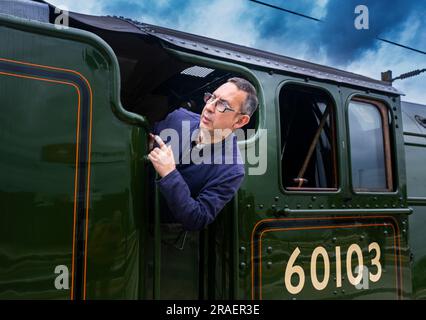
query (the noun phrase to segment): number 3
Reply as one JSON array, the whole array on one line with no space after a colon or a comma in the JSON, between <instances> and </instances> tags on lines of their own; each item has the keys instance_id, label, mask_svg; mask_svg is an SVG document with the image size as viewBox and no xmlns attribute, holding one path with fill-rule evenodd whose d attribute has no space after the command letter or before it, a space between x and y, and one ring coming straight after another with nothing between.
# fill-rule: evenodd
<instances>
[{"instance_id":1,"label":"number 3","mask_svg":"<svg viewBox=\"0 0 426 320\"><path fill-rule=\"evenodd\" d=\"M371 273L369 273L369 278L372 282L376 282L380 279L382 271L382 268L380 262L380 257L381 255L380 248L377 242L374 242L370 244L368 248L370 253L373 249L374 250L376 251L376 255L372 261L371 260L372 265L377 267L377 272L375 275Z\"/></svg>"}]
</instances>

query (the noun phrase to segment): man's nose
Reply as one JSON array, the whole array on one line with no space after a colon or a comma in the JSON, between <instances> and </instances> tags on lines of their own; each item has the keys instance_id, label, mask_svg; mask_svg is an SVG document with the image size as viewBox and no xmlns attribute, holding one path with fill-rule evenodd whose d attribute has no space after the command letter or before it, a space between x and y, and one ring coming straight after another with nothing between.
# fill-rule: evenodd
<instances>
[{"instance_id":1,"label":"man's nose","mask_svg":"<svg viewBox=\"0 0 426 320\"><path fill-rule=\"evenodd\" d=\"M206 103L205 108L209 113L214 113L215 111L215 109L216 101L213 101L213 103Z\"/></svg>"}]
</instances>

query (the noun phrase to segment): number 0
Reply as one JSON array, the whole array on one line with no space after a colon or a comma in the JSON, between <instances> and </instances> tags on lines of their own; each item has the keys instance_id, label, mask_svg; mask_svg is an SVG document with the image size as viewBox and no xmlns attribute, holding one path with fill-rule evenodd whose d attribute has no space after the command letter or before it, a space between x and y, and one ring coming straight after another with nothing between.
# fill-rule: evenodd
<instances>
[{"instance_id":1,"label":"number 0","mask_svg":"<svg viewBox=\"0 0 426 320\"><path fill-rule=\"evenodd\" d=\"M330 275L330 264L329 257L325 248L320 246L320 247L315 248L315 249L312 254L311 261L311 275L312 283L315 289L320 290L321 290L325 289L328 283ZM319 281L317 275L317 260L319 255L323 256L324 264L324 277L322 282Z\"/></svg>"},{"instance_id":2,"label":"number 0","mask_svg":"<svg viewBox=\"0 0 426 320\"><path fill-rule=\"evenodd\" d=\"M356 244L352 244L348 249L347 253L346 262L347 270L347 274L349 282L353 285L357 285L361 282L363 275L363 267L364 269L363 261L363 257L361 248ZM354 252L356 253L358 262L358 268L359 272L357 276L358 277L354 277L352 270L352 256Z\"/></svg>"}]
</instances>

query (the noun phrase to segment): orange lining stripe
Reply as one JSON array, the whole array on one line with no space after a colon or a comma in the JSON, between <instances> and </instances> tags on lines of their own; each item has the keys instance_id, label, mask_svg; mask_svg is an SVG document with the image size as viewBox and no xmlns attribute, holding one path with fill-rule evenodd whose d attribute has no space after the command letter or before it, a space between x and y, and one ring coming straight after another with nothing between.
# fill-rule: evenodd
<instances>
[{"instance_id":1,"label":"orange lining stripe","mask_svg":"<svg viewBox=\"0 0 426 320\"><path fill-rule=\"evenodd\" d=\"M376 224L354 225L330 226L306 227L285 228L267 229L263 230L260 235L259 248L259 297L262 301L262 256L261 251L263 234L267 232L283 231L306 230L332 229L343 228L359 228L363 227L382 226L391 226L394 232L394 247L395 245L394 251L395 251L394 255L395 263L396 287L398 288L397 270L396 240L395 230L392 224L383 223L381 224ZM398 298L398 292L397 295Z\"/></svg>"},{"instance_id":2,"label":"orange lining stripe","mask_svg":"<svg viewBox=\"0 0 426 320\"><path fill-rule=\"evenodd\" d=\"M261 220L257 222L253 228L251 238L251 282L252 300L254 300L254 244L253 246L256 228L262 223L266 222L283 221L300 221L321 220L329 220L360 219L368 219L387 218L392 219L395 223L398 233L398 237L396 234L395 236L398 240L398 251L400 251L400 242L399 229L397 221L393 216L345 216L341 217L325 217L291 218L270 218ZM400 278L401 286L400 290L402 290L402 266L401 257L399 257L400 268L399 272L400 274Z\"/></svg>"},{"instance_id":3,"label":"orange lining stripe","mask_svg":"<svg viewBox=\"0 0 426 320\"><path fill-rule=\"evenodd\" d=\"M89 129L89 134L88 157L88 174L87 178L86 211L86 219L85 242L85 256L84 260L83 295L83 300L86 300L86 284L87 262L88 234L89 200L90 192L91 156L91 151L92 129L92 122L93 92L90 84L88 80L80 73L74 70L42 65L19 61L2 58L0 58L0 61L10 62L47 69L63 71L75 74L79 76L87 85L89 89L90 102L89 105L90 112Z\"/></svg>"},{"instance_id":4,"label":"orange lining stripe","mask_svg":"<svg viewBox=\"0 0 426 320\"><path fill-rule=\"evenodd\" d=\"M70 299L73 300L74 282L74 272L75 250L76 214L77 199L77 191L78 169L79 145L78 140L79 142L80 116L81 98L81 94L78 86L71 82L62 81L43 78L33 76L29 76L11 73L5 72L0 72L0 74L10 76L27 79L43 81L45 82L56 83L73 86L76 90L78 95L77 122L76 135L76 156L75 167L76 165L74 183L75 183L74 192L74 198L73 221L73 231L72 254L72 263L71 282Z\"/></svg>"}]
</instances>

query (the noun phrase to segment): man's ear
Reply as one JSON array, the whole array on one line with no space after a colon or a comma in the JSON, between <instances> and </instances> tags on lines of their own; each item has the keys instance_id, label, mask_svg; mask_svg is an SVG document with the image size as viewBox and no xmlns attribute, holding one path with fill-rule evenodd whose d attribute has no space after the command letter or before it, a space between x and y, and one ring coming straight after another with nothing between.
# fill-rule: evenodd
<instances>
[{"instance_id":1,"label":"man's ear","mask_svg":"<svg viewBox=\"0 0 426 320\"><path fill-rule=\"evenodd\" d=\"M250 119L250 116L246 115L241 115L238 120L234 125L234 129L237 129L242 127L249 123Z\"/></svg>"}]
</instances>

